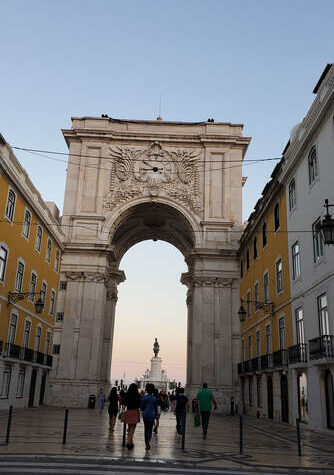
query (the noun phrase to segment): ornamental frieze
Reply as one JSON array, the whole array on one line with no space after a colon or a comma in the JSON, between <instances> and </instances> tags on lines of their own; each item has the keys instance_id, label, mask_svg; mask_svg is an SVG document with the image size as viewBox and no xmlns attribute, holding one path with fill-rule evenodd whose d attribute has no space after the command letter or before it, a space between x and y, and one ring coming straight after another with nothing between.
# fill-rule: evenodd
<instances>
[{"instance_id":1,"label":"ornamental frieze","mask_svg":"<svg viewBox=\"0 0 334 475\"><path fill-rule=\"evenodd\" d=\"M189 149L166 149L158 142L154 142L148 148L122 147L110 147L110 155L113 160L111 173L110 188L104 199L104 207L108 209L120 203L142 196L158 196L170 198L182 204L199 215L203 209L203 205L199 197L199 172L197 164L199 152Z\"/></svg>"}]
</instances>

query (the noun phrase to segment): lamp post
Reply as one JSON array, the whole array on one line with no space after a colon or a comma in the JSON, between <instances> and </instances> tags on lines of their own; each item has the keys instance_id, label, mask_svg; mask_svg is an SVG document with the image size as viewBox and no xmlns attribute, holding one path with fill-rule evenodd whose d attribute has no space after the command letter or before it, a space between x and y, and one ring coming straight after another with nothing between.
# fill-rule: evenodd
<instances>
[{"instance_id":1,"label":"lamp post","mask_svg":"<svg viewBox=\"0 0 334 475\"><path fill-rule=\"evenodd\" d=\"M322 232L324 241L324 243L328 245L330 244L334 244L334 221L329 213L329 207L334 207L334 204L329 204L328 199L325 199L325 203L324 207L326 208L326 213L323 220L321 222L320 228Z\"/></svg>"},{"instance_id":2,"label":"lamp post","mask_svg":"<svg viewBox=\"0 0 334 475\"><path fill-rule=\"evenodd\" d=\"M274 309L274 303L272 302L268 302L252 301L248 300L247 302L256 304L257 309L262 309L267 310L268 308L270 309L270 313L273 313ZM241 304L239 309L238 314L241 324L242 323L245 321L246 317L246 311L243 305L243 301L241 299Z\"/></svg>"},{"instance_id":3,"label":"lamp post","mask_svg":"<svg viewBox=\"0 0 334 475\"><path fill-rule=\"evenodd\" d=\"M45 292L42 291L38 292L25 292L27 293L19 292L8 292L7 305L7 306L12 305L18 301L20 300L24 300L26 296L31 296L35 297L35 295L39 295L39 297L35 303L35 309L37 314L41 314L43 310L44 306L44 293Z\"/></svg>"}]
</instances>

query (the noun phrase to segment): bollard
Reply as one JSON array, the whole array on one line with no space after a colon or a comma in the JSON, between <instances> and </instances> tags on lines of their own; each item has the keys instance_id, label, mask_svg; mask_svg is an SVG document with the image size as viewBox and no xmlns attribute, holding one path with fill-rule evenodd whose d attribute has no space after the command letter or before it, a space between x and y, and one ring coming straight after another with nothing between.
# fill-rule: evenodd
<instances>
[{"instance_id":1,"label":"bollard","mask_svg":"<svg viewBox=\"0 0 334 475\"><path fill-rule=\"evenodd\" d=\"M11 404L9 408L8 419L7 427L6 438L6 444L9 444L10 431L11 427L12 414L13 410L13 406Z\"/></svg>"},{"instance_id":2,"label":"bollard","mask_svg":"<svg viewBox=\"0 0 334 475\"><path fill-rule=\"evenodd\" d=\"M241 414L240 416L240 432L239 430L240 438L240 454L243 454L243 418Z\"/></svg>"},{"instance_id":3,"label":"bollard","mask_svg":"<svg viewBox=\"0 0 334 475\"><path fill-rule=\"evenodd\" d=\"M126 443L126 424L124 421L123 426L123 435L122 446L125 447Z\"/></svg>"},{"instance_id":4,"label":"bollard","mask_svg":"<svg viewBox=\"0 0 334 475\"><path fill-rule=\"evenodd\" d=\"M68 418L68 409L65 409L64 427L63 432L63 439L62 443L65 444L66 444L67 434Z\"/></svg>"},{"instance_id":5,"label":"bollard","mask_svg":"<svg viewBox=\"0 0 334 475\"><path fill-rule=\"evenodd\" d=\"M298 446L298 456L302 456L301 443L300 426L300 421L298 417L296 420L297 442Z\"/></svg>"}]
</instances>

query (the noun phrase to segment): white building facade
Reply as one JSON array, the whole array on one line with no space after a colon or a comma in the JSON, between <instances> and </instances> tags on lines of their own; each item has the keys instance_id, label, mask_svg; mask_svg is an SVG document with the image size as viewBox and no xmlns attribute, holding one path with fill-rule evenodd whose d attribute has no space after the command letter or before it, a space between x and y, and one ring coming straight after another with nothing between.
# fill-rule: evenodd
<instances>
[{"instance_id":1,"label":"white building facade","mask_svg":"<svg viewBox=\"0 0 334 475\"><path fill-rule=\"evenodd\" d=\"M334 65L328 65L314 90L316 97L304 120L292 130L290 140L284 152L282 178L286 187L289 257L291 281L291 297L294 338L294 346L289 349L289 370L292 383L291 406L294 417L308 424L310 428L318 430L334 429L334 406L333 391L334 369L334 246L325 246L318 226L325 213L324 204L325 197L334 204Z\"/></svg>"}]
</instances>

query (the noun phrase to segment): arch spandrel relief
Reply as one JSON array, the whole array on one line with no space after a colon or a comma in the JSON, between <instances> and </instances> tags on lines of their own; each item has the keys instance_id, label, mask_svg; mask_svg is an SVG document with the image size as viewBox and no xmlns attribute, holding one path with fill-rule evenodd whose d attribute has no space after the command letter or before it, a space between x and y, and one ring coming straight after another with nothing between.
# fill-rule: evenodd
<instances>
[{"instance_id":1,"label":"arch spandrel relief","mask_svg":"<svg viewBox=\"0 0 334 475\"><path fill-rule=\"evenodd\" d=\"M136 198L145 197L163 197L179 203L200 217L203 211L203 201L200 195L200 179L198 162L200 158L200 150L185 148L171 148L163 147L159 142L155 141L148 147L110 146L109 152L113 162L110 181L110 188L104 199L104 210L111 209L120 204Z\"/></svg>"}]
</instances>

